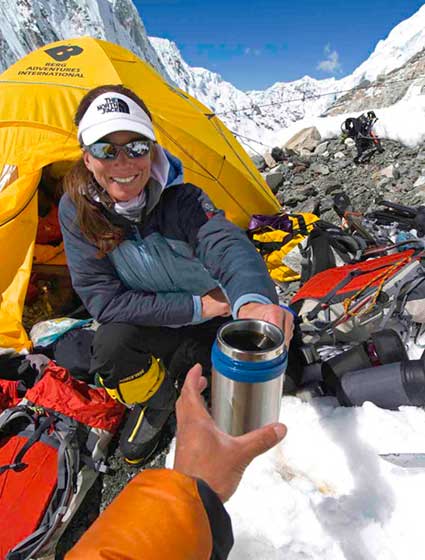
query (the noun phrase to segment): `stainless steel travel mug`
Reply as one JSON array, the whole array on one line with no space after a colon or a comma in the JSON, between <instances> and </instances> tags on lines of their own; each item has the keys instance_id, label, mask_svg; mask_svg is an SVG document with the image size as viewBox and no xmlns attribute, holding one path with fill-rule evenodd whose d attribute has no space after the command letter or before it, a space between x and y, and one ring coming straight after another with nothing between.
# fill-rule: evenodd
<instances>
[{"instance_id":1,"label":"stainless steel travel mug","mask_svg":"<svg viewBox=\"0 0 425 560\"><path fill-rule=\"evenodd\" d=\"M240 319L225 324L219 329L212 351L212 415L220 429L232 435L239 435L263 426L269 423L278 421L281 401L284 376L287 364L287 353L285 349L283 332L276 326L263 320L251 319Z\"/></svg>"}]
</instances>

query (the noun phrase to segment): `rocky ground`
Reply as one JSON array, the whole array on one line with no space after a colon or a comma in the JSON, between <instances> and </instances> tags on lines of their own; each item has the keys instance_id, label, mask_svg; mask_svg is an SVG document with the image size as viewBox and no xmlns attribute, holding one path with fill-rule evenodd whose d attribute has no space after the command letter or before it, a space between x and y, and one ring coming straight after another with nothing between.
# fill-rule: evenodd
<instances>
[{"instance_id":1,"label":"rocky ground","mask_svg":"<svg viewBox=\"0 0 425 560\"><path fill-rule=\"evenodd\" d=\"M308 145L312 150L307 149L301 145L297 150L283 150L285 161L275 162L269 153L265 158L254 156L254 162L261 171L271 189L285 208L291 212L318 212L324 220L336 222L338 217L332 209L334 193L343 192L348 194L355 210L363 213L376 208L382 199L414 206L425 204L425 144L410 149L397 142L389 140L381 141L385 151L381 153L375 152L369 162L357 165L352 161L356 154L354 143L351 139L335 138L323 141L316 137L316 141Z\"/></svg>"}]
</instances>

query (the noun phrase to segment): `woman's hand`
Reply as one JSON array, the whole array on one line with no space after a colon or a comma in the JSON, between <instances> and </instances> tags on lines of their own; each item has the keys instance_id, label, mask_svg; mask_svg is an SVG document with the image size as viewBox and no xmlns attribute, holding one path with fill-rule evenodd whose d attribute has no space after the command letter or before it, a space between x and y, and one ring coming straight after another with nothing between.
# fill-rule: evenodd
<instances>
[{"instance_id":1,"label":"woman's hand","mask_svg":"<svg viewBox=\"0 0 425 560\"><path fill-rule=\"evenodd\" d=\"M188 373L179 398L176 404L177 425L176 448L174 469L186 475L204 480L216 493L223 502L227 501L236 490L245 469L254 458L272 448L284 438L287 430L284 424L278 423L268 425L238 437L231 436L219 430L206 409L201 393L206 388L207 380L202 376L202 367L197 363Z\"/></svg>"},{"instance_id":2,"label":"woman's hand","mask_svg":"<svg viewBox=\"0 0 425 560\"><path fill-rule=\"evenodd\" d=\"M219 316L231 316L231 311L230 306L224 294L220 288L216 288L201 297L202 307L202 318L205 319L211 318Z\"/></svg>"},{"instance_id":3,"label":"woman's hand","mask_svg":"<svg viewBox=\"0 0 425 560\"><path fill-rule=\"evenodd\" d=\"M259 319L270 322L280 328L284 332L285 344L288 349L293 335L294 325L294 318L291 312L274 304L265 304L252 302L246 304L241 307L238 314L238 318L243 319Z\"/></svg>"}]
</instances>

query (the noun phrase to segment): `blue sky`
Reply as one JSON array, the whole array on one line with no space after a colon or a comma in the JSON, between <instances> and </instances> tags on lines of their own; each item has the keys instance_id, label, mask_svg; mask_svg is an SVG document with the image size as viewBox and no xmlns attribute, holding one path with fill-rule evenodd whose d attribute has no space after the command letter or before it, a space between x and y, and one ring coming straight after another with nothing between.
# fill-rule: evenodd
<instances>
[{"instance_id":1,"label":"blue sky","mask_svg":"<svg viewBox=\"0 0 425 560\"><path fill-rule=\"evenodd\" d=\"M356 0L351 2L342 0L265 0L258 2L247 0L217 0L213 2L189 0L134 0L147 30L148 35L168 38L176 43L187 63L193 66L201 66L218 73L242 90L265 89L277 81L291 81L302 77L307 74L315 78L342 77L350 73L370 55L379 39L384 39L395 25L414 14L422 5L424 1L406 0Z\"/></svg>"}]
</instances>

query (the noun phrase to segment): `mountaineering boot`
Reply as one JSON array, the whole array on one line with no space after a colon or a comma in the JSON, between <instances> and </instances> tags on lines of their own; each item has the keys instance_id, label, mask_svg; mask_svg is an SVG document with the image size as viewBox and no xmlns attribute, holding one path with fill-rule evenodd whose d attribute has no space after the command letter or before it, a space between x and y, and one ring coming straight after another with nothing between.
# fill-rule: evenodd
<instances>
[{"instance_id":1,"label":"mountaineering boot","mask_svg":"<svg viewBox=\"0 0 425 560\"><path fill-rule=\"evenodd\" d=\"M173 383L161 360L149 353L143 353L137 352L131 362L128 354L122 358L121 367L115 361L111 367L104 367L104 372L96 374L97 382L104 387L110 396L127 406L130 410L120 438L119 447L126 461L132 464L141 464L152 454L158 444L162 430L174 408L176 397Z\"/></svg>"},{"instance_id":2,"label":"mountaineering boot","mask_svg":"<svg viewBox=\"0 0 425 560\"><path fill-rule=\"evenodd\" d=\"M176 399L176 392L170 376L165 372L162 383L151 398L146 403L135 404L129 413L120 437L119 443L119 447L122 454L127 463L134 465L140 466L148 460L158 446L162 431L171 413L173 412Z\"/></svg>"}]
</instances>

